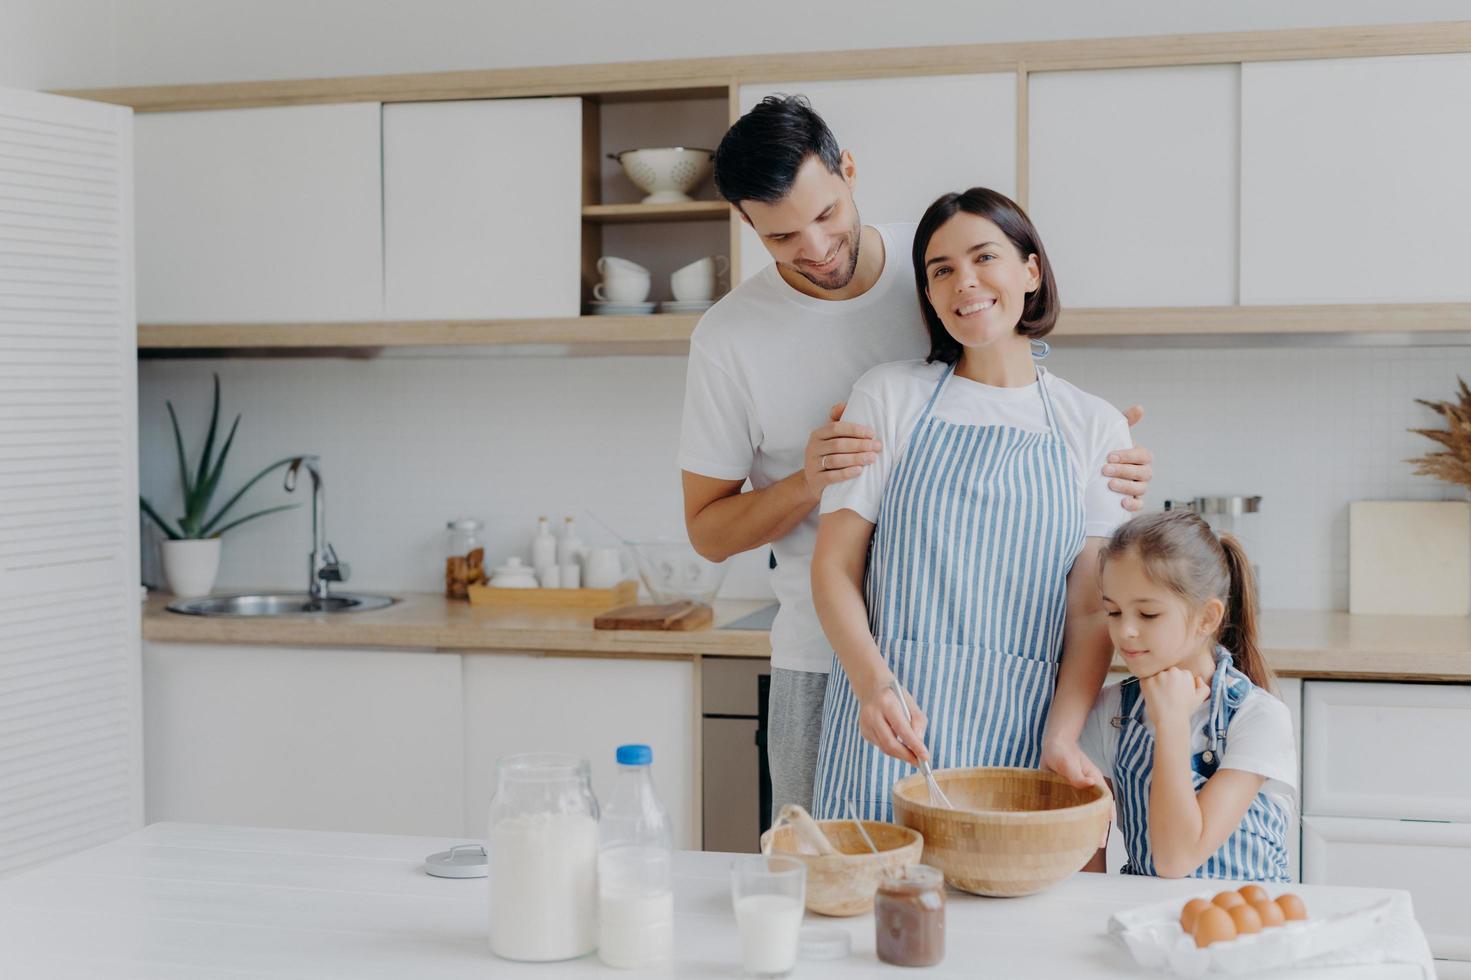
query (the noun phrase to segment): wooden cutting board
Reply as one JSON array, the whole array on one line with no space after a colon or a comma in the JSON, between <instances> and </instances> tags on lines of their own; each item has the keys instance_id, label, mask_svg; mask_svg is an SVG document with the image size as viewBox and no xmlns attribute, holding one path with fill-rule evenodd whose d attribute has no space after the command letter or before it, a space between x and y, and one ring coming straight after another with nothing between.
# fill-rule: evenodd
<instances>
[{"instance_id":1,"label":"wooden cutting board","mask_svg":"<svg viewBox=\"0 0 1471 980\"><path fill-rule=\"evenodd\" d=\"M713 611L710 606L690 601L682 601L663 605L629 605L610 610L597 616L594 620L594 628L599 629L672 630L685 631L709 628L713 623Z\"/></svg>"}]
</instances>

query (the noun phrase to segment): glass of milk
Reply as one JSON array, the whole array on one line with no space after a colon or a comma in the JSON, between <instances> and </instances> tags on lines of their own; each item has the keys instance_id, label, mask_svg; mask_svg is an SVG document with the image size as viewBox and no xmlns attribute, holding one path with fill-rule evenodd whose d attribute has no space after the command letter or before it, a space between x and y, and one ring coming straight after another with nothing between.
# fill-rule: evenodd
<instances>
[{"instance_id":1,"label":"glass of milk","mask_svg":"<svg viewBox=\"0 0 1471 980\"><path fill-rule=\"evenodd\" d=\"M784 857L753 855L737 858L732 865L732 897L740 937L742 968L747 977L776 978L788 976L795 964L804 909L806 866L800 860Z\"/></svg>"}]
</instances>

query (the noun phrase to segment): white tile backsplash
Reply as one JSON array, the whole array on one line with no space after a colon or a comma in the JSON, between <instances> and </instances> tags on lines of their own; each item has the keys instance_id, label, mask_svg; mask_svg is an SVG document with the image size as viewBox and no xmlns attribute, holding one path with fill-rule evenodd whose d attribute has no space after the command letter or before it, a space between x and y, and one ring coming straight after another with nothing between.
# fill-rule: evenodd
<instances>
[{"instance_id":1,"label":"white tile backsplash","mask_svg":"<svg viewBox=\"0 0 1471 980\"><path fill-rule=\"evenodd\" d=\"M685 370L683 357L448 357L426 359L146 361L140 363L141 486L169 515L177 512L177 479L164 399L172 399L185 427L186 444L197 453L207 419L210 371L221 373L224 423L244 414L220 500L267 462L299 451L322 454L328 498L328 535L354 572L351 588L432 591L441 586L444 521L463 514L484 518L492 561L526 550L538 515L577 514L584 541L612 541L585 513L589 508L632 537L683 535L682 503L675 455ZM1406 429L1434 425L1438 418L1413 400L1451 398L1458 374L1471 375L1471 348L1074 349L1061 340L1047 363L1055 373L1120 406L1142 403L1148 414L1135 435L1157 456L1151 500L1221 494L1261 494L1264 503L1251 541L1266 604L1279 608L1341 608L1347 605L1347 507L1354 499L1436 499L1461 497L1459 489L1412 474L1408 460L1434 445ZM220 580L225 587L304 584L311 521L305 507L238 528L227 538ZM736 557L723 594L732 597L767 596L764 551ZM237 513L289 499L274 476L256 487Z\"/></svg>"}]
</instances>

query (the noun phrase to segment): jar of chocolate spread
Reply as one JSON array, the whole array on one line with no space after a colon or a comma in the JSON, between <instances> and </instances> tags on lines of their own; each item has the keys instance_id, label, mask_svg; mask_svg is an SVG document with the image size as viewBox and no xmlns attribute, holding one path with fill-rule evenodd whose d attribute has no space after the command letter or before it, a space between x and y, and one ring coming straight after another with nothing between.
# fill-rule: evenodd
<instances>
[{"instance_id":1,"label":"jar of chocolate spread","mask_svg":"<svg viewBox=\"0 0 1471 980\"><path fill-rule=\"evenodd\" d=\"M945 887L942 872L930 866L915 865L888 875L881 879L875 898L876 950L880 961L899 966L932 966L942 961L944 953Z\"/></svg>"}]
</instances>

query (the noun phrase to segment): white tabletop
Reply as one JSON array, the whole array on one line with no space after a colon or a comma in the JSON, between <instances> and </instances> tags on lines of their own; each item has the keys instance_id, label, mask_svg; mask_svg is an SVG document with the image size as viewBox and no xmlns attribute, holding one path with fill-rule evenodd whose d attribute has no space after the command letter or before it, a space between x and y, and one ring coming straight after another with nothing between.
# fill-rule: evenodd
<instances>
[{"instance_id":1,"label":"white tabletop","mask_svg":"<svg viewBox=\"0 0 1471 980\"><path fill-rule=\"evenodd\" d=\"M500 960L487 951L485 879L447 880L424 875L422 858L462 840L157 823L125 838L0 881L0 977L88 977L199 980L215 977L437 978L638 976L604 968L594 956L558 964L518 964ZM951 892L947 914L947 957L942 965L914 975L945 977L1138 977L1142 971L1104 931L1113 912L1201 890L1200 882L1079 874L1043 895L994 901ZM729 895L729 855L681 852L676 859L676 965L661 976L729 978L738 975L738 940ZM872 916L828 920L808 913L808 921L841 926L853 936L853 952L845 961L799 963L793 977L900 978L910 973L875 960ZM1320 886L1296 887L1316 917L1366 905L1388 891ZM1412 965L1333 969L1335 978L1422 976ZM1327 977L1326 971L1295 971L1282 977Z\"/></svg>"}]
</instances>

